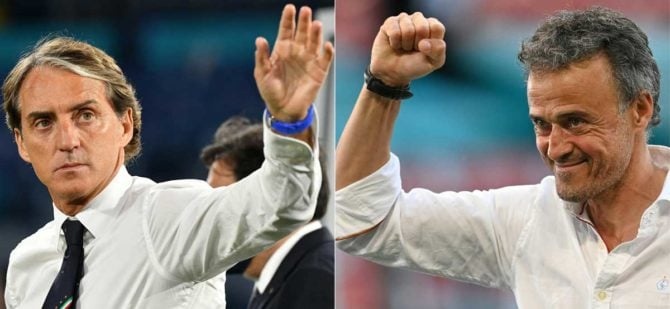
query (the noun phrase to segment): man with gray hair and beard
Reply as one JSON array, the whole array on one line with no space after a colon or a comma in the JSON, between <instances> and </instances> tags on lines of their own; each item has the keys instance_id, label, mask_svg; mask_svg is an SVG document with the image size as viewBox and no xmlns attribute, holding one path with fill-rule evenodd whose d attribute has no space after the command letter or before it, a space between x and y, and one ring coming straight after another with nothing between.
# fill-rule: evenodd
<instances>
[{"instance_id":1,"label":"man with gray hair and beard","mask_svg":"<svg viewBox=\"0 0 670 309\"><path fill-rule=\"evenodd\" d=\"M535 130L537 150L553 174L535 185L516 186L484 191L435 193L419 188L404 193L401 186L398 158L390 153L390 141L401 100L410 96L409 83L442 66L445 60L444 28L438 20L424 17L421 13L398 15L387 19L376 37L364 86L339 142L337 151L336 220L339 249L385 265L419 271L487 286L513 290L519 308L666 308L670 307L670 182L667 178L670 162L670 148L648 145L649 129L659 123L659 71L648 44L647 37L629 18L608 9L597 7L580 11L563 11L547 19L521 47L519 58L526 70L529 114Z\"/></svg>"}]
</instances>

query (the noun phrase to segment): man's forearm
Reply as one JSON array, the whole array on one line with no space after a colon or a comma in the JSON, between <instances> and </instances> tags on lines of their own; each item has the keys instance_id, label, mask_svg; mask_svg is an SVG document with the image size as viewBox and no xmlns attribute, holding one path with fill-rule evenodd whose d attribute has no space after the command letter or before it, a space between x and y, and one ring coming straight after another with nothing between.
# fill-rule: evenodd
<instances>
[{"instance_id":1,"label":"man's forearm","mask_svg":"<svg viewBox=\"0 0 670 309\"><path fill-rule=\"evenodd\" d=\"M289 137L291 137L297 139L306 143L313 149L314 149L314 135L311 128L308 128L307 130L294 134L282 134L284 133L274 131L275 133Z\"/></svg>"},{"instance_id":2,"label":"man's forearm","mask_svg":"<svg viewBox=\"0 0 670 309\"><path fill-rule=\"evenodd\" d=\"M389 159L391 137L396 119L400 108L400 101L382 97L367 90L364 85L351 115L344 129L336 150L336 191L372 173L386 163Z\"/></svg>"},{"instance_id":3,"label":"man's forearm","mask_svg":"<svg viewBox=\"0 0 670 309\"><path fill-rule=\"evenodd\" d=\"M418 12L411 15L404 13L387 18L378 33L373 44L368 74L377 79L386 87L395 88L408 86L414 80L430 73L444 64L446 47L444 40L444 27L437 19L424 17L422 13ZM400 106L400 100L383 97L368 90L364 87L341 137L336 152L336 189L341 189L371 174L382 166L389 160L390 142L394 125Z\"/></svg>"}]
</instances>

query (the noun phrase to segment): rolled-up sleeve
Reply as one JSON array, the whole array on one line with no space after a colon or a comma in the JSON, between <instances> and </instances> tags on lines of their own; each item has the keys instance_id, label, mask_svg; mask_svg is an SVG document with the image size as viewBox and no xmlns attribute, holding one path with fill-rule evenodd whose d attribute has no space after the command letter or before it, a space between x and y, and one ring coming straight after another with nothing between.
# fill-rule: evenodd
<instances>
[{"instance_id":1,"label":"rolled-up sleeve","mask_svg":"<svg viewBox=\"0 0 670 309\"><path fill-rule=\"evenodd\" d=\"M336 204L336 239L341 240L351 238L364 233L375 227L378 224L387 216L392 206L402 191L399 167L399 160L395 155L391 154L390 160L378 170L364 178L336 192L335 198Z\"/></svg>"}]
</instances>

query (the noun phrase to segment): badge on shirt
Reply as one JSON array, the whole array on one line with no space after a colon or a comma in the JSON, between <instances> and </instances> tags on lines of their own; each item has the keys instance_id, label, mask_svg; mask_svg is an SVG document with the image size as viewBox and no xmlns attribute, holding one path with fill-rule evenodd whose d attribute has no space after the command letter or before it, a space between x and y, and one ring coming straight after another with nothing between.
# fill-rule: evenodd
<instances>
[{"instance_id":1,"label":"badge on shirt","mask_svg":"<svg viewBox=\"0 0 670 309\"><path fill-rule=\"evenodd\" d=\"M657 282L656 286L658 291L665 293L670 293L670 281L668 278L668 276L664 276L662 279Z\"/></svg>"}]
</instances>

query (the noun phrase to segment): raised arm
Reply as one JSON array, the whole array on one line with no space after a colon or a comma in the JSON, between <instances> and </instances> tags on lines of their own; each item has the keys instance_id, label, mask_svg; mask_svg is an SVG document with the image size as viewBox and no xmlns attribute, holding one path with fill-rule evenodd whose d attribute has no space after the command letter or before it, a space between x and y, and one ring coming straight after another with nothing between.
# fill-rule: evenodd
<instances>
[{"instance_id":1,"label":"raised arm","mask_svg":"<svg viewBox=\"0 0 670 309\"><path fill-rule=\"evenodd\" d=\"M267 117L263 123L264 162L259 169L232 185L213 189L203 182L183 181L163 183L150 187L147 199L149 204L143 211L146 240L152 253L154 266L167 277L177 281L202 281L216 276L238 262L257 254L310 220L313 216L322 176L318 158L317 124L289 138L281 132L272 132ZM254 73L258 88L272 117L277 120L290 123L304 119L325 78L333 56L332 44L326 43L322 54L321 23L311 20L311 10L305 6L301 9L296 28L295 22L296 10L292 4L283 9L278 36L271 55L266 39L256 39L256 65Z\"/></svg>"},{"instance_id":2,"label":"raised arm","mask_svg":"<svg viewBox=\"0 0 670 309\"><path fill-rule=\"evenodd\" d=\"M445 31L444 27L437 19L424 17L422 13L418 12L411 15L404 13L388 18L380 28L372 48L370 68L370 73L388 87L397 88L409 85L411 81L426 75L443 65L445 61L446 44L443 39ZM385 97L367 89L367 85L364 85L351 115L344 129L336 150L336 189L340 189L374 172L389 160L390 142L395 121L400 108L400 100Z\"/></svg>"},{"instance_id":3,"label":"raised arm","mask_svg":"<svg viewBox=\"0 0 670 309\"><path fill-rule=\"evenodd\" d=\"M310 7L301 7L296 28L295 20L296 8L291 4L285 6L281 18L277 37L271 54L268 41L263 36L256 39L255 65L254 76L260 93L270 114L276 120L292 123L306 118L310 106L314 101L321 86L325 80L334 54L334 48L330 42L322 43L322 24L318 21L312 21L312 13ZM309 129L291 136L304 141L312 146L312 133Z\"/></svg>"}]
</instances>

